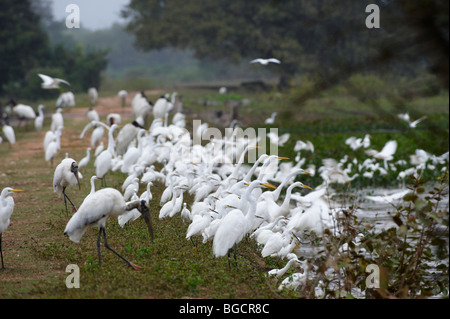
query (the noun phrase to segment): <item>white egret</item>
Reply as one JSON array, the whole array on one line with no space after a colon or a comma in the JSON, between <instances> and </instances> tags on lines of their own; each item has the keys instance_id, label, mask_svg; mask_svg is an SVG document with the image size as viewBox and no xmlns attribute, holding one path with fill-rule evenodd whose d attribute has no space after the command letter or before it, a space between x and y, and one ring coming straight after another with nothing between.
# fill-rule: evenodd
<instances>
[{"instance_id":1,"label":"white egret","mask_svg":"<svg viewBox=\"0 0 450 319\"><path fill-rule=\"evenodd\" d=\"M396 115L399 116L397 117L406 122L407 122L410 128L416 128L419 123L426 119L426 116L424 116L414 121L411 121L410 117L408 112L405 113Z\"/></svg>"},{"instance_id":2,"label":"white egret","mask_svg":"<svg viewBox=\"0 0 450 319\"><path fill-rule=\"evenodd\" d=\"M129 145L136 137L139 130L144 128L136 121L131 122L133 123L129 123L123 126L123 127L118 134L116 140L116 154L119 155L124 155L127 150Z\"/></svg>"},{"instance_id":3,"label":"white egret","mask_svg":"<svg viewBox=\"0 0 450 319\"><path fill-rule=\"evenodd\" d=\"M264 184L257 180L254 180L248 187L245 193L243 201L250 204L245 216L241 209L237 208L233 209L224 216L215 234L213 241L213 249L215 257L220 257L225 255L233 246L241 241L246 233L248 232L253 224L253 220L256 208L256 203L255 199L251 197L251 192L257 187L268 187L268 184Z\"/></svg>"},{"instance_id":4,"label":"white egret","mask_svg":"<svg viewBox=\"0 0 450 319\"><path fill-rule=\"evenodd\" d=\"M10 144L11 145L16 143L16 139L14 129L9 124L3 123L3 125L2 129L3 133Z\"/></svg>"},{"instance_id":5,"label":"white egret","mask_svg":"<svg viewBox=\"0 0 450 319\"><path fill-rule=\"evenodd\" d=\"M56 102L56 106L59 107L65 107L69 106L70 107L74 107L75 105L75 97L73 93L69 91L70 92L67 92L61 93Z\"/></svg>"},{"instance_id":6,"label":"white egret","mask_svg":"<svg viewBox=\"0 0 450 319\"><path fill-rule=\"evenodd\" d=\"M88 89L88 94L89 100L92 106L96 104L98 97L98 92L96 88L94 87L92 87Z\"/></svg>"},{"instance_id":7,"label":"white egret","mask_svg":"<svg viewBox=\"0 0 450 319\"><path fill-rule=\"evenodd\" d=\"M395 140L391 140L386 143L381 151L378 151L371 149L365 151L366 154L373 157L373 158L382 160L384 161L384 165L386 170L388 169L387 165L387 161L388 161L392 160L397 148L397 143Z\"/></svg>"},{"instance_id":8,"label":"white egret","mask_svg":"<svg viewBox=\"0 0 450 319\"><path fill-rule=\"evenodd\" d=\"M67 204L66 199L70 202L75 212L78 210L73 203L66 194L65 191L68 186L73 186L77 184L80 190L80 185L78 173L78 162L71 158L64 158L61 162L56 168L54 173L53 182L53 188L60 198L62 193L64 196L64 201L67 213Z\"/></svg>"},{"instance_id":9,"label":"white egret","mask_svg":"<svg viewBox=\"0 0 450 319\"><path fill-rule=\"evenodd\" d=\"M93 108L92 104L89 108L89 111L87 112L87 116L90 121L100 121L100 117L97 111L93 109Z\"/></svg>"},{"instance_id":10,"label":"white egret","mask_svg":"<svg viewBox=\"0 0 450 319\"><path fill-rule=\"evenodd\" d=\"M279 136L275 133L271 131L272 132L267 133L267 137L269 138L271 143L279 146L283 146L289 139L290 138L290 134L288 133L283 134L280 136Z\"/></svg>"},{"instance_id":11,"label":"white egret","mask_svg":"<svg viewBox=\"0 0 450 319\"><path fill-rule=\"evenodd\" d=\"M62 132L62 128L60 126L57 131L52 134L47 132L45 141L44 142L45 159L48 163L50 161L51 163L52 168L53 166L53 159L56 155L58 151L61 147L60 144L60 140Z\"/></svg>"},{"instance_id":12,"label":"white egret","mask_svg":"<svg viewBox=\"0 0 450 319\"><path fill-rule=\"evenodd\" d=\"M105 176L108 171L112 168L112 160L115 155L115 151L114 148L115 144L114 139L114 130L119 127L117 124L113 124L110 128L108 134L108 148L98 155L94 163L96 170L96 176L101 179Z\"/></svg>"},{"instance_id":13,"label":"white egret","mask_svg":"<svg viewBox=\"0 0 450 319\"><path fill-rule=\"evenodd\" d=\"M89 163L90 159L90 153L91 149L89 146L86 150L86 156L81 159L78 164L78 166L79 170L80 170L85 167Z\"/></svg>"},{"instance_id":14,"label":"white egret","mask_svg":"<svg viewBox=\"0 0 450 319\"><path fill-rule=\"evenodd\" d=\"M64 119L62 113L62 109L60 108L58 108L55 113L52 114L51 121L51 130L55 132L58 128L59 127L63 128L64 126Z\"/></svg>"},{"instance_id":15,"label":"white egret","mask_svg":"<svg viewBox=\"0 0 450 319\"><path fill-rule=\"evenodd\" d=\"M273 112L270 117L266 119L264 123L267 124L274 124L275 118L277 114L277 112Z\"/></svg>"},{"instance_id":16,"label":"white egret","mask_svg":"<svg viewBox=\"0 0 450 319\"><path fill-rule=\"evenodd\" d=\"M42 74L38 74L38 76L42 79L43 83L41 83L41 87L44 89L57 89L59 88L59 84L62 83L66 84L70 86L69 82L68 82L65 80L57 78L54 78L47 75Z\"/></svg>"},{"instance_id":17,"label":"white egret","mask_svg":"<svg viewBox=\"0 0 450 319\"><path fill-rule=\"evenodd\" d=\"M142 126L144 125L145 120L147 116L151 114L152 109L152 105L151 103L147 98L144 92L142 91L135 96L131 104L132 110L137 122Z\"/></svg>"},{"instance_id":18,"label":"white egret","mask_svg":"<svg viewBox=\"0 0 450 319\"><path fill-rule=\"evenodd\" d=\"M253 60L249 62L252 63L260 63L262 65L268 65L269 63L273 63L280 64L281 62L281 61L275 58L270 58L266 59L262 58L258 58Z\"/></svg>"},{"instance_id":19,"label":"white egret","mask_svg":"<svg viewBox=\"0 0 450 319\"><path fill-rule=\"evenodd\" d=\"M38 116L36 117L34 122L36 131L39 132L42 130L44 119L44 113L43 111L44 107L41 103L38 107Z\"/></svg>"},{"instance_id":20,"label":"white egret","mask_svg":"<svg viewBox=\"0 0 450 319\"><path fill-rule=\"evenodd\" d=\"M90 226L97 226L99 229L97 244L98 257L100 266L102 263L100 250L101 236L103 233L104 244L106 248L110 250L124 261L135 270L143 269L122 256L109 246L106 236L106 222L109 217L115 218L135 208L141 213L147 225L150 236L153 238L153 230L151 222L151 218L146 202L137 200L132 202L126 202L121 194L118 190L111 188L105 188L99 190L94 193L87 196L75 214L71 218L67 224L64 233L71 240L78 243L84 234Z\"/></svg>"},{"instance_id":21,"label":"white egret","mask_svg":"<svg viewBox=\"0 0 450 319\"><path fill-rule=\"evenodd\" d=\"M124 107L126 102L126 99L128 95L128 92L125 90L120 90L118 93L118 97L121 99L122 107Z\"/></svg>"},{"instance_id":22,"label":"white egret","mask_svg":"<svg viewBox=\"0 0 450 319\"><path fill-rule=\"evenodd\" d=\"M0 195L0 253L2 266L1 269L5 269L3 257L2 244L2 236L3 232L7 229L10 224L10 218L14 210L15 203L13 197L9 196L14 193L23 192L23 190L15 189L9 187L5 187L2 191Z\"/></svg>"}]
</instances>

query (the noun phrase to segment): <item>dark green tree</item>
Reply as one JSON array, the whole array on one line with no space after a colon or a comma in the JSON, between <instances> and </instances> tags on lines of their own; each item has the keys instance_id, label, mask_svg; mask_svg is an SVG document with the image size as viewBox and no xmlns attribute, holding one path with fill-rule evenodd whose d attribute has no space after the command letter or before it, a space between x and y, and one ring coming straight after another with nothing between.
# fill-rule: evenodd
<instances>
[{"instance_id":1,"label":"dark green tree","mask_svg":"<svg viewBox=\"0 0 450 319\"><path fill-rule=\"evenodd\" d=\"M300 73L318 74L321 80L332 79L346 80L347 76L338 77L340 73L351 74L357 71L372 71L383 72L395 69L398 72L420 72L425 67L439 76L444 87L448 88L448 82L442 74L446 72L448 79L448 63L442 59L446 51L448 56L448 3L441 0L419 1L353 1L349 0L339 1L276 0L242 1L214 0L205 1L131 0L130 4L122 11L122 16L128 19L127 30L135 34L138 46L146 50L157 49L169 46L192 49L198 57L209 57L217 59L227 59L235 62L256 57L275 57L281 60L282 64L271 69L281 75L281 79ZM381 12L381 29L368 29L365 24L367 15L366 6L372 3L378 4ZM426 40L429 45L422 46L426 33L423 29L434 34ZM439 62L443 66L444 72L435 70Z\"/></svg>"},{"instance_id":2,"label":"dark green tree","mask_svg":"<svg viewBox=\"0 0 450 319\"><path fill-rule=\"evenodd\" d=\"M22 86L24 81L28 80L31 76L30 71L36 65L50 57L49 44L48 38L44 30L40 27L40 17L33 12L29 0L2 0L0 12L0 94L5 93L7 91L16 90Z\"/></svg>"}]
</instances>

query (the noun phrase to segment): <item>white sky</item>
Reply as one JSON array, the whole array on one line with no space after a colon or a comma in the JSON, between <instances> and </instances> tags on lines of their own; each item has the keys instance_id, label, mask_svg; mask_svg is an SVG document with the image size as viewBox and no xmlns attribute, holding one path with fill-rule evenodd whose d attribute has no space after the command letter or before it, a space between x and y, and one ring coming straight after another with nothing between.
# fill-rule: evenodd
<instances>
[{"instance_id":1,"label":"white sky","mask_svg":"<svg viewBox=\"0 0 450 319\"><path fill-rule=\"evenodd\" d=\"M128 4L130 0L53 0L53 13L55 20L65 19L70 14L65 12L66 6L70 4L76 4L80 9L80 26L94 30L102 29L110 27L115 22L121 22L120 12L123 7Z\"/></svg>"}]
</instances>

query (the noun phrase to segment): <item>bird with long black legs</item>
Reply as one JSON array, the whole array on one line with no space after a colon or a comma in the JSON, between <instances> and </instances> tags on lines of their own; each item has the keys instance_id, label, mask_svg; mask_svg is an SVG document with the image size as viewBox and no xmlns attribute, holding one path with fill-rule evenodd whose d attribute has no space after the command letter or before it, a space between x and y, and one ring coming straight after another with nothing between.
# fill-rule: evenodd
<instances>
[{"instance_id":1,"label":"bird with long black legs","mask_svg":"<svg viewBox=\"0 0 450 319\"><path fill-rule=\"evenodd\" d=\"M99 265L102 265L101 251L100 251L102 235L104 242L104 246L124 261L135 270L139 270L143 268L133 263L121 255L110 246L107 241L106 230L106 222L109 217L114 218L134 209L138 209L142 215L146 224L152 241L153 241L153 228L149 210L145 201L136 200L130 202L126 202L122 194L117 190L113 188L104 188L88 195L83 202L76 213L73 215L67 224L64 233L72 241L78 243L89 227L98 226L99 230L97 241L97 248Z\"/></svg>"},{"instance_id":2,"label":"bird with long black legs","mask_svg":"<svg viewBox=\"0 0 450 319\"><path fill-rule=\"evenodd\" d=\"M78 211L76 207L67 195L65 191L68 186L73 186L77 184L80 190L80 184L78 174L78 162L71 158L64 158L61 162L56 168L54 173L53 184L54 192L56 192L59 196L64 195L64 202L66 210L66 213L68 213L67 206L67 199L72 206L74 212Z\"/></svg>"}]
</instances>

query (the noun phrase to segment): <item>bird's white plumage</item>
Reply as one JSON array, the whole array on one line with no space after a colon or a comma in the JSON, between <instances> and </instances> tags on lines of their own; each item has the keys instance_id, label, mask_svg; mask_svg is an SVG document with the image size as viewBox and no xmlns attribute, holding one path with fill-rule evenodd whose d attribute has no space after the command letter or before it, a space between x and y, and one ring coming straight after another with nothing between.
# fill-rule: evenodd
<instances>
[{"instance_id":1,"label":"bird's white plumage","mask_svg":"<svg viewBox=\"0 0 450 319\"><path fill-rule=\"evenodd\" d=\"M262 65L268 65L269 63L273 63L280 64L281 62L281 61L275 58L270 58L266 59L260 58L258 58L251 61L249 62L252 63L260 63Z\"/></svg>"},{"instance_id":2,"label":"bird's white plumage","mask_svg":"<svg viewBox=\"0 0 450 319\"><path fill-rule=\"evenodd\" d=\"M59 84L62 83L66 84L70 86L69 82L68 82L65 80L57 78L54 78L47 75L42 74L38 74L38 76L42 79L43 83L41 83L41 87L44 89L57 89L59 88Z\"/></svg>"}]
</instances>

